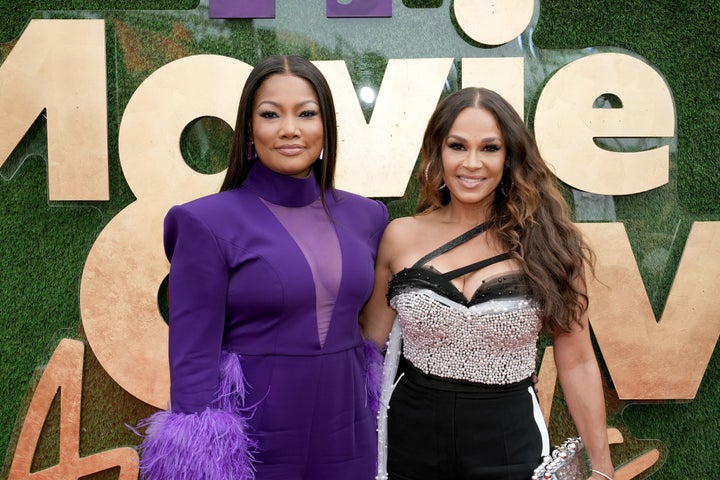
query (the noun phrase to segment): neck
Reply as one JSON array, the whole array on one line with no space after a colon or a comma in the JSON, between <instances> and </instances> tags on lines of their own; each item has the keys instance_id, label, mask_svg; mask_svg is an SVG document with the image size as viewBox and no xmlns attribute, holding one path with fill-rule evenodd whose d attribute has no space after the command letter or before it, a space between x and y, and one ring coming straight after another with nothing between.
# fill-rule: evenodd
<instances>
[{"instance_id":1,"label":"neck","mask_svg":"<svg viewBox=\"0 0 720 480\"><path fill-rule=\"evenodd\" d=\"M448 223L459 225L470 228L485 222L490 217L491 207L487 205L481 205L475 204L471 205L467 205L452 201L444 207L443 220Z\"/></svg>"},{"instance_id":2,"label":"neck","mask_svg":"<svg viewBox=\"0 0 720 480\"><path fill-rule=\"evenodd\" d=\"M292 177L272 171L256 159L243 185L261 198L271 203L288 207L300 207L308 205L320 198L320 187L316 180L315 175L311 174L303 178Z\"/></svg>"}]
</instances>

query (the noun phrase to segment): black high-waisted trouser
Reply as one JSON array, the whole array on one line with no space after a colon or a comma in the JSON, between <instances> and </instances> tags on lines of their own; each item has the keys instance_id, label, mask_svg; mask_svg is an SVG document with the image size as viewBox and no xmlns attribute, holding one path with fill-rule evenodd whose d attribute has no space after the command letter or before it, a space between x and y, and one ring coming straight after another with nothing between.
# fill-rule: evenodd
<instances>
[{"instance_id":1,"label":"black high-waisted trouser","mask_svg":"<svg viewBox=\"0 0 720 480\"><path fill-rule=\"evenodd\" d=\"M390 480L527 480L549 449L547 429L541 414L532 382L528 379L511 385L487 385L443 379L425 374L401 357L400 370L405 373L393 391L388 412L388 472Z\"/></svg>"}]
</instances>

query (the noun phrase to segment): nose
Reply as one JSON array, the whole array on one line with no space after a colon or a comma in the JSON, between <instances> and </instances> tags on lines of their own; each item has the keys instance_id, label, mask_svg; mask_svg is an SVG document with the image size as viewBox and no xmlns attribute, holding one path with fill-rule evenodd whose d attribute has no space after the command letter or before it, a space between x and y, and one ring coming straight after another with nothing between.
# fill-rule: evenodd
<instances>
[{"instance_id":1,"label":"nose","mask_svg":"<svg viewBox=\"0 0 720 480\"><path fill-rule=\"evenodd\" d=\"M463 164L466 168L477 169L482 168L484 165L481 152L476 149L470 149L464 159Z\"/></svg>"},{"instance_id":2,"label":"nose","mask_svg":"<svg viewBox=\"0 0 720 480\"><path fill-rule=\"evenodd\" d=\"M285 138L291 138L299 136L299 130L297 122L295 118L291 116L285 116L281 124L281 136Z\"/></svg>"}]
</instances>

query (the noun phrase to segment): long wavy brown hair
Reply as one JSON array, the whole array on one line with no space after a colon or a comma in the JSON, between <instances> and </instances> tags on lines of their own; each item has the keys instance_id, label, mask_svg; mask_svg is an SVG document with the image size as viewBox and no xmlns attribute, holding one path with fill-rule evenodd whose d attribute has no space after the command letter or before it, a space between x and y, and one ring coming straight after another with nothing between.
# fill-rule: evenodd
<instances>
[{"instance_id":1,"label":"long wavy brown hair","mask_svg":"<svg viewBox=\"0 0 720 480\"><path fill-rule=\"evenodd\" d=\"M444 186L441 155L443 144L452 125L460 112L466 108L484 109L493 114L504 139L507 153L506 164L502 179L496 190L493 206L488 219L488 227L508 249L512 257L520 262L530 282L534 299L542 308L541 318L544 327L552 333L569 332L574 324L579 324L581 316L587 309L588 297L586 293L585 270L593 273L594 256L577 228L570 220L567 205L559 189L554 176L541 156L531 133L517 113L505 99L495 92L487 89L471 87L454 92L441 101L430 119L424 135L421 153L422 159L418 177L420 192L417 213L422 214L442 207L450 202L449 190Z\"/></svg>"}]
</instances>

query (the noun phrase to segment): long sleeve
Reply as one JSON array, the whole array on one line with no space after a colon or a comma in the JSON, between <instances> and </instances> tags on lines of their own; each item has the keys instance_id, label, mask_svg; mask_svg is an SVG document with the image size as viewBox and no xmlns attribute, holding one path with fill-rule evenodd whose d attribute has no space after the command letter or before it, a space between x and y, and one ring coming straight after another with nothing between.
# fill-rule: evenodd
<instances>
[{"instance_id":1,"label":"long sleeve","mask_svg":"<svg viewBox=\"0 0 720 480\"><path fill-rule=\"evenodd\" d=\"M376 215L378 228L373 233L370 241L373 248L374 255L377 255L378 248L383 234L388 224L389 218L389 212L387 206L379 200L374 200L377 208L371 212Z\"/></svg>"},{"instance_id":2,"label":"long sleeve","mask_svg":"<svg viewBox=\"0 0 720 480\"><path fill-rule=\"evenodd\" d=\"M158 412L137 426L147 429L139 449L141 455L140 468L141 478L149 480L224 480L228 478L250 480L254 478L253 455L257 450L257 443L249 437L248 419L252 410L244 408L245 381L238 355L221 353L228 277L226 264L217 240L208 227L181 207L174 207L167 215L165 223L165 251L171 263L169 284L170 332L171 410Z\"/></svg>"},{"instance_id":3,"label":"long sleeve","mask_svg":"<svg viewBox=\"0 0 720 480\"><path fill-rule=\"evenodd\" d=\"M227 265L215 236L204 223L181 207L173 207L166 216L164 238L166 254L171 263L168 290L169 294L170 328L169 346L171 385L171 409L175 412L199 412L208 406L216 396L219 379L220 356L224 327L228 278Z\"/></svg>"}]
</instances>

